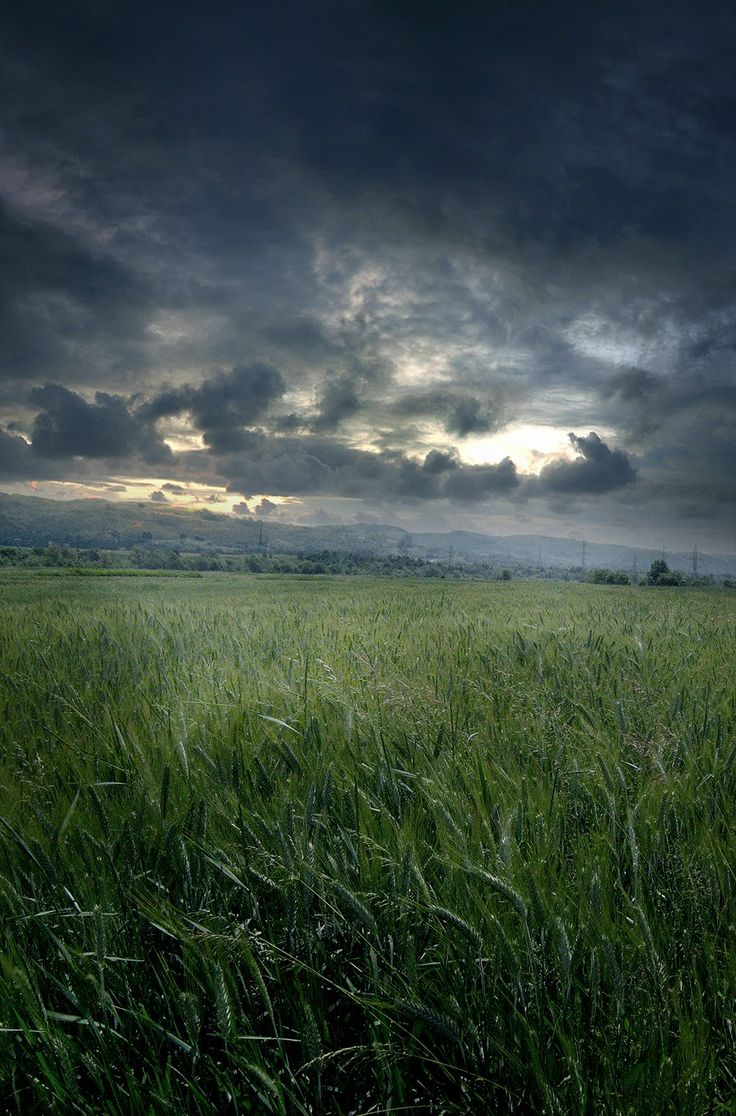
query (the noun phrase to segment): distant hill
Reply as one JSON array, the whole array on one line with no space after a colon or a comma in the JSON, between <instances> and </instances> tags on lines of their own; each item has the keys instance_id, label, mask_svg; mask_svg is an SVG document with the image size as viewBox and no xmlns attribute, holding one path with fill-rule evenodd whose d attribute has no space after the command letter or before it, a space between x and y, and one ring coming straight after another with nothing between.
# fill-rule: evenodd
<instances>
[{"instance_id":1,"label":"distant hill","mask_svg":"<svg viewBox=\"0 0 736 1116\"><path fill-rule=\"evenodd\" d=\"M282 554L309 553L326 550L375 556L408 553L417 558L490 563L497 566L569 569L580 568L582 557L582 540L535 535L490 536L461 530L444 533L410 533L396 526L368 524L310 527L255 520L204 510L194 510L145 502L92 500L62 501L0 493L0 545L32 546L53 543L78 547L127 548L147 544L176 546L189 551L214 547L249 553L265 548ZM662 554L660 550L589 542L586 546L586 566L630 570L635 560L641 574ZM736 554L699 554L698 565L700 574L736 575ZM669 552L665 555L670 567L690 571L690 554Z\"/></svg>"},{"instance_id":2,"label":"distant hill","mask_svg":"<svg viewBox=\"0 0 736 1116\"><path fill-rule=\"evenodd\" d=\"M502 564L519 564L530 567L574 569L580 567L582 560L582 540L540 535L522 535L490 536L471 532L455 531L444 534L415 534L411 537L415 546L425 553L436 551L437 556L446 557L451 547L455 555ZM662 557L661 549L647 548L605 543L585 542L585 561L588 569L599 567L631 571L635 560L639 574L644 573L654 560ZM736 573L736 554L707 554L698 552L698 570L699 574L728 575ZM692 564L692 553L667 551L665 556L670 567L690 572Z\"/></svg>"}]
</instances>

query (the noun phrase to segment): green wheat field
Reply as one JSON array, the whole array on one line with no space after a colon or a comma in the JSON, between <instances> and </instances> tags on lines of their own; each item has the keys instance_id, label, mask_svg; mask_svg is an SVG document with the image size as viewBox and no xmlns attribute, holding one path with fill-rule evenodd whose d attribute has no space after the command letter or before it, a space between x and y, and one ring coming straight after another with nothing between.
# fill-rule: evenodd
<instances>
[{"instance_id":1,"label":"green wheat field","mask_svg":"<svg viewBox=\"0 0 736 1116\"><path fill-rule=\"evenodd\" d=\"M0 896L3 935L0 986L0 1111L25 1114L276 1113L733 1113L736 1109L736 596L726 591L521 583L471 583L248 577L81 577L4 573L0 585Z\"/></svg>"}]
</instances>

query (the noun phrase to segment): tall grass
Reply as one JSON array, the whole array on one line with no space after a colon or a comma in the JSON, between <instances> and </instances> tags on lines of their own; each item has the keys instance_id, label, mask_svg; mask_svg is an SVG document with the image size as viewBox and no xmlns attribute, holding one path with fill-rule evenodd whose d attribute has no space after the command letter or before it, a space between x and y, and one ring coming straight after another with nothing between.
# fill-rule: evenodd
<instances>
[{"instance_id":1,"label":"tall grass","mask_svg":"<svg viewBox=\"0 0 736 1116\"><path fill-rule=\"evenodd\" d=\"M540 585L205 578L198 581L10 578L3 579L0 614L0 902L4 938L0 974L0 1094L4 1111L24 1113L544 1113L729 1112L736 1092L735 1038L736 608L728 593Z\"/></svg>"}]
</instances>

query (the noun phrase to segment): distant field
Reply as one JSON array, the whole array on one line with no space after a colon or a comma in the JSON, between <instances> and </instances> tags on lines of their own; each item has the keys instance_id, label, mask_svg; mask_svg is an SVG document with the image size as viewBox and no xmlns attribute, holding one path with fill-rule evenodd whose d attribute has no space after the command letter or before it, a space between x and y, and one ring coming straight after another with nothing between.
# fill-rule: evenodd
<instances>
[{"instance_id":1,"label":"distant field","mask_svg":"<svg viewBox=\"0 0 736 1116\"><path fill-rule=\"evenodd\" d=\"M582 585L209 576L199 578L38 576L14 572L0 575L0 873L0 1111L25 1113L496 1113L728 1113L736 1095L736 593L714 590L613 588Z\"/></svg>"}]
</instances>

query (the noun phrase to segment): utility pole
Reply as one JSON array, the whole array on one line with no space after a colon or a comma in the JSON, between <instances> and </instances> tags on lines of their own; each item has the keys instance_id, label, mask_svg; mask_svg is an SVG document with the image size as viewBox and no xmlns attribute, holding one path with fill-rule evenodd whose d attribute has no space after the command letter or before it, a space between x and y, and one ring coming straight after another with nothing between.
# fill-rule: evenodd
<instances>
[{"instance_id":1,"label":"utility pole","mask_svg":"<svg viewBox=\"0 0 736 1116\"><path fill-rule=\"evenodd\" d=\"M634 584L638 584L638 557L635 551L633 556L632 573L632 580Z\"/></svg>"}]
</instances>

